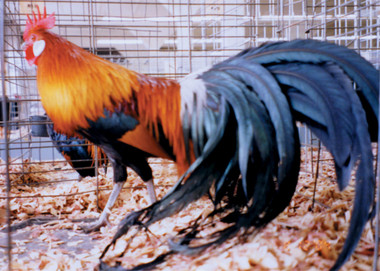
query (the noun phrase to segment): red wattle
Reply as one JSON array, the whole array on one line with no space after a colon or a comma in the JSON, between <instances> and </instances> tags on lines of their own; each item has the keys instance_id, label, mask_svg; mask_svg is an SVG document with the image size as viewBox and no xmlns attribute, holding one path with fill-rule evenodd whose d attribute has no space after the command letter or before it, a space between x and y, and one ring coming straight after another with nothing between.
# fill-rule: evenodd
<instances>
[{"instance_id":1,"label":"red wattle","mask_svg":"<svg viewBox=\"0 0 380 271\"><path fill-rule=\"evenodd\" d=\"M34 55L33 51L33 47L34 46L30 45L26 48L25 53L26 53L26 57L25 57L29 65L31 66L36 63L37 58Z\"/></svg>"}]
</instances>

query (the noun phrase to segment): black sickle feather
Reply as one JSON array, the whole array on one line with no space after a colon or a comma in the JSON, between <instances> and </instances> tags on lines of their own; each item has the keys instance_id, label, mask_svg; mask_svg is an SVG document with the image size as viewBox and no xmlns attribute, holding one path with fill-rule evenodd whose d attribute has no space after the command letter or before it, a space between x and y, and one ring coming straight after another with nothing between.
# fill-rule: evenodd
<instances>
[{"instance_id":1,"label":"black sickle feather","mask_svg":"<svg viewBox=\"0 0 380 271\"><path fill-rule=\"evenodd\" d=\"M193 201L208 193L213 197L215 208L206 219L197 219L188 227L180 231L173 240L169 241L170 250L151 262L134 268L152 268L164 260L169 255L176 252L187 254L198 253L212 244L220 244L243 229L253 228L254 232L267 224L288 206L296 187L300 163L300 145L295 120L306 123L321 140L334 157L339 188L343 189L347 186L352 169L358 160L354 206L349 229L343 249L332 270L337 270L347 261L357 245L374 203L374 177L372 161L371 141L377 133L379 74L369 63L352 50L329 43L310 40L296 40L289 42L279 42L264 45L258 48L251 48L213 67L208 71L199 75L197 80L202 80L206 86L207 98L205 104L196 89L192 92L195 96L192 105L182 111L184 137L189 151L192 141L197 159L163 199L144 209L128 215L121 223L111 243L102 254L101 259L113 243L133 226L143 228L180 210ZM199 234L204 228L212 226L218 220L229 224L226 228L204 236ZM366 117L370 120L368 128Z\"/></svg>"},{"instance_id":2,"label":"black sickle feather","mask_svg":"<svg viewBox=\"0 0 380 271\"><path fill-rule=\"evenodd\" d=\"M286 98L274 77L265 69L257 64L239 59L232 58L231 60L220 65L216 65L213 69L222 70L234 76L234 78L241 81L250 89L256 93L268 110L270 117L275 129L279 154L279 158L277 180L277 186L276 194L266 211L265 218L256 223L256 227L262 226L275 217L288 205L294 193L297 182L299 167L299 145L297 132Z\"/></svg>"},{"instance_id":3,"label":"black sickle feather","mask_svg":"<svg viewBox=\"0 0 380 271\"><path fill-rule=\"evenodd\" d=\"M372 162L371 144L365 114L359 99L344 73L337 65L327 64L320 66L312 66L308 64L299 64L290 63L270 66L269 69L282 84L297 88L298 92L316 103L319 108L318 112L327 124L326 131L313 129L313 123L303 119L333 154L337 171L338 183L341 190L347 186L350 176L351 170L356 160L360 158L360 162L357 173L355 201L348 235L343 249L333 269L339 269L352 253L356 246L369 216L370 209L373 203L374 181ZM296 106L303 116L307 117L309 113L308 108L302 111L302 106ZM310 88L304 84L310 84ZM300 101L290 102L294 104ZM315 116L311 116L312 117L315 122ZM336 157L341 157L340 161Z\"/></svg>"},{"instance_id":4,"label":"black sickle feather","mask_svg":"<svg viewBox=\"0 0 380 271\"><path fill-rule=\"evenodd\" d=\"M315 113L310 118L314 121L318 118L323 119L323 123L317 124L317 129L321 125L326 126L327 130L325 131L319 129L315 130L313 126L313 122L308 122L308 118L302 119L318 137L319 136L323 143L333 155L338 169L342 174L338 176L338 183L340 188L344 189L348 183L352 167L355 160L355 155L352 150L355 136L354 124L352 123L353 115L351 108L351 104L347 102L347 92L353 91L352 86L348 89L343 89L334 79L329 73L319 66L307 64L289 63L270 66L269 70L274 74L281 84L288 86L298 90L298 94L304 98L309 100L306 105L301 104L297 106L299 110L306 109L302 111L298 111L307 118L309 113ZM310 111L306 106L314 102L317 112ZM289 96L290 102L294 104L300 100L292 101L292 96Z\"/></svg>"},{"instance_id":5,"label":"black sickle feather","mask_svg":"<svg viewBox=\"0 0 380 271\"><path fill-rule=\"evenodd\" d=\"M379 71L374 68L372 64L367 61L353 50L327 42L321 42L314 40L294 40L289 42L283 42L269 43L257 48L249 49L242 52L238 55L263 65L271 65L279 63L297 62L298 63L311 63L317 65L323 65L328 62L332 62L340 67L358 86L356 90L366 112L367 119L371 120L369 129L370 129L371 138L375 141L377 141L379 108L378 109L379 91Z\"/></svg>"},{"instance_id":6,"label":"black sickle feather","mask_svg":"<svg viewBox=\"0 0 380 271\"><path fill-rule=\"evenodd\" d=\"M223 212L230 207L229 202L234 201L235 197L247 197L244 205L240 210L234 209L241 215L235 216L236 221L231 221L231 225L225 229L203 237L195 237L198 232L202 229L202 223L193 225L192 230L183 235L179 234L177 241L170 244L172 250L187 254L193 254L198 252L213 244L220 244L238 232L240 228L247 228L251 226L253 221L263 214L273 200L275 189L275 175L277 172L277 159L273 159L276 155L275 134L266 110L258 99L256 95L243 84L238 82L227 74L221 72L213 69L203 75L202 78L210 84L208 90L214 92L218 92L230 102L231 106L234 110L235 115L250 113L251 116L240 117L236 116L237 125L253 125L253 134L247 137L252 142L247 142L245 146L252 146L252 150L249 154L251 158L248 162L246 177L242 176L242 194L230 194L224 199L228 204L216 209ZM237 184L232 177L237 175L228 175L232 171L224 173L231 178L224 178L217 183L219 186L223 181L222 187L226 187L232 183ZM233 95L239 96L244 93L245 98L249 103L251 108L244 108L244 103L242 108L237 105L241 100ZM238 168L243 176L240 163L233 165L229 164L228 169L234 169ZM217 197L221 198L220 193L224 193L227 189L216 189ZM198 243L203 240L202 244L194 245L190 242L196 239ZM239 153L232 162L237 160L242 161ZM241 141L241 137L237 136L237 146ZM224 93L227 90L235 89L235 91L228 93ZM248 206L248 214L244 206ZM247 130L237 131L247 133ZM242 219L242 217L248 217L251 219ZM243 107L247 112L242 112ZM245 121L250 120L248 124ZM212 212L209 217L213 216Z\"/></svg>"}]
</instances>

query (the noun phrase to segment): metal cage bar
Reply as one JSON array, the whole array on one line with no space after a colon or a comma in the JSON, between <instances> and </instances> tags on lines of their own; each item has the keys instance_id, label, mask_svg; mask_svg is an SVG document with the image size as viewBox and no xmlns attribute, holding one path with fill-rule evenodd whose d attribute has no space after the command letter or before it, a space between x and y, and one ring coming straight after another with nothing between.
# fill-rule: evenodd
<instances>
[{"instance_id":1,"label":"metal cage bar","mask_svg":"<svg viewBox=\"0 0 380 271\"><path fill-rule=\"evenodd\" d=\"M183 0L146 1L96 0L87 1L75 0L18 1L14 0L2 0L2 11L0 15L1 39L0 49L1 61L2 106L0 132L0 165L5 167L5 187L0 196L0 200L6 201L5 207L8 214L8 226L11 222L10 199L15 197L10 194L11 186L17 186L16 182L10 182L17 177L19 181L24 174L33 174L30 165L51 165L58 172L71 173L56 182L71 182L77 180L70 170L59 165L65 161L55 149L50 139L32 134L36 125L46 125L48 121L38 121L33 117L44 116L37 89L35 68L27 66L21 47L22 34L26 20L26 14L30 14L36 4L45 5L49 13L56 11L56 26L53 31L74 43L108 60L148 75L180 78L189 73L210 66L251 46L258 46L266 42L302 38L325 40L346 46L356 50L379 69L380 65L380 1L376 0ZM309 132L300 126L300 134L307 150L316 145ZM11 251L11 236L9 232L7 252L10 270L12 258ZM313 173L313 155L306 152L308 162ZM20 171L15 173L9 169L10 165L20 166ZM99 193L99 184L96 189L87 193Z\"/></svg>"}]
</instances>

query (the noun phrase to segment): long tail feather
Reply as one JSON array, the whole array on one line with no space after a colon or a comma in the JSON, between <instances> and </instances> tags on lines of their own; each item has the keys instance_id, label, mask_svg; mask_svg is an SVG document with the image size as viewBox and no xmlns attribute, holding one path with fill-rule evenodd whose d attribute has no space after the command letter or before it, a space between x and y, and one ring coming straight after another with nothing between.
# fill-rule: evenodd
<instances>
[{"instance_id":1,"label":"long tail feather","mask_svg":"<svg viewBox=\"0 0 380 271\"><path fill-rule=\"evenodd\" d=\"M256 223L256 227L264 226L268 222L279 214L289 203L294 193L298 178L299 164L299 145L297 131L286 98L274 77L265 69L260 65L249 62L243 59L232 58L231 61L217 65L213 69L218 70L222 70L234 76L234 78L239 80L246 84L246 86L256 93L266 107L273 123L275 130L276 138L279 154L279 163L278 167L276 195L272 200L271 204L269 204L263 219ZM253 221L256 219L251 216Z\"/></svg>"},{"instance_id":2,"label":"long tail feather","mask_svg":"<svg viewBox=\"0 0 380 271\"><path fill-rule=\"evenodd\" d=\"M379 73L365 60L352 50L329 43L309 40L296 40L291 42L278 42L247 50L213 67L208 71L192 77L195 81L187 81L193 88L185 89L187 97L182 105L182 123L186 149L195 153L196 159L172 189L163 199L144 209L130 214L122 221L116 234L101 256L102 259L109 248L113 244L133 226L144 227L179 211L192 202L208 192L215 205L208 217L195 220L192 225L181 230L170 243L169 254L163 254L149 264L136 267L153 266L163 261L167 255L177 252L187 254L198 253L210 245L219 244L236 234L242 229L256 231L267 224L288 206L296 187L300 163L300 145L295 120L306 123L333 155L336 169L339 188L344 189L348 183L352 169L359 160L356 176L356 191L350 226L343 249L332 270L337 270L346 262L356 247L369 216L374 199L374 178L372 161L371 140L377 133ZM229 225L206 236L201 231L220 220Z\"/></svg>"},{"instance_id":3,"label":"long tail feather","mask_svg":"<svg viewBox=\"0 0 380 271\"><path fill-rule=\"evenodd\" d=\"M331 151L335 159L338 170L344 174L338 175L338 184L342 190L348 183L355 155L352 151L354 138L354 129L352 121L352 112L350 103L347 103L347 91L353 91L352 88L346 90L342 89L340 85L336 83L333 77L321 67L308 64L299 64L290 63L270 66L269 70L274 74L281 84L298 89L298 94L311 101L306 104L302 104L297 105L298 109L303 116L308 116L309 113L315 113L325 121L319 125L327 125L327 130L314 130L313 123L309 122L305 118L304 120L315 134L320 137L325 146ZM310 111L306 106L313 101L319 112ZM298 100L291 100L291 104L295 104ZM315 121L316 116L314 115L309 117ZM293 97L289 96L290 100Z\"/></svg>"},{"instance_id":4,"label":"long tail feather","mask_svg":"<svg viewBox=\"0 0 380 271\"><path fill-rule=\"evenodd\" d=\"M204 240L200 245L193 245L188 241L193 239L202 227L202 224L197 224L192 227L190 232L183 235L177 243L172 243L172 250L189 253L196 253L213 244L220 244L238 232L242 228L248 228L253 224L252 221L263 215L268 207L273 201L276 186L274 181L277 171L276 149L274 133L270 124L271 122L266 114L266 110L253 92L248 90L245 84L237 83L236 79L225 73L214 69L202 75L202 79L206 81L210 84L207 90L219 93L229 101L235 114L238 126L247 125L253 125L252 129L247 129L254 131L253 137L247 137L253 142L241 141L243 132L245 137L247 130L244 129L238 130L238 145L244 142L245 150L238 149L239 151L248 151L252 145L252 150L248 155L252 158L248 161L246 174L240 165L239 167L242 177L242 183L244 195L247 199L244 205L248 207L248 213L246 208L231 210L233 212L237 212L236 221L232 221L231 225L225 229L217 232L210 235L196 238L197 241ZM232 206L227 204L242 194L230 194L225 198L226 204L216 209L224 212ZM249 101L249 107L245 108L238 97L238 93L244 94L246 100ZM225 177L223 185L228 186L232 180ZM239 163L246 158L239 155ZM224 89L228 90L235 89L235 91L225 93ZM249 116L244 116L247 112L251 112ZM220 189L218 192L225 191ZM249 217L250 219L243 219Z\"/></svg>"},{"instance_id":5,"label":"long tail feather","mask_svg":"<svg viewBox=\"0 0 380 271\"><path fill-rule=\"evenodd\" d=\"M349 91L348 94L349 100L352 107L356 132L355 145L360 158L360 162L357 169L355 185L355 197L350 226L344 246L335 264L331 270L339 270L342 265L347 261L355 249L360 239L361 234L363 231L366 223L370 217L371 207L372 205L374 209L375 180L374 179L373 160L370 137L368 133L368 129L365 112L362 107L359 99L354 91ZM336 78L343 76L342 71L338 68L330 66L329 71L333 73Z\"/></svg>"},{"instance_id":6,"label":"long tail feather","mask_svg":"<svg viewBox=\"0 0 380 271\"><path fill-rule=\"evenodd\" d=\"M253 93L246 91L246 86L229 75L223 72L212 70L202 75L202 79L206 81L211 85L207 88L211 91L219 94L226 98L231 105L231 107L235 114L238 127L237 135L238 139L238 161L242 178L243 188L247 198L251 197L247 193L247 182L248 160L251 152L255 152L254 146L257 145L257 150L260 154L262 161L270 161L271 151L274 147L270 147L271 142L270 137L270 133L268 125L270 123L266 116L266 111L258 99L253 96ZM252 144L253 141L261 143L258 144Z\"/></svg>"},{"instance_id":7,"label":"long tail feather","mask_svg":"<svg viewBox=\"0 0 380 271\"><path fill-rule=\"evenodd\" d=\"M357 90L358 94L366 113L372 140L377 141L378 121L379 112L377 106L379 98L379 72L372 65L353 50L327 42L322 42L314 40L295 40L288 42L283 42L269 43L257 48L251 49L247 49L238 55L266 66L278 63L296 62L301 63L312 63L318 65L329 62L333 62L344 70L344 71L358 86Z\"/></svg>"},{"instance_id":8,"label":"long tail feather","mask_svg":"<svg viewBox=\"0 0 380 271\"><path fill-rule=\"evenodd\" d=\"M305 121L316 134L319 135L325 145L333 154L337 171L338 183L341 190L347 186L350 175L351 169L358 158L361 160L357 173L355 201L351 221L350 227L344 247L333 269L336 270L340 268L353 252L360 238L361 234L368 219L370 210L373 203L373 197L375 189L372 162L371 144L364 110L356 93L348 83L342 70L337 66L331 64L323 66L312 66L308 64L284 64L280 65L274 65L269 68L280 82L285 85L289 85L307 96L309 95L312 100L317 101L321 113L330 112L330 115L323 114L326 118L334 118L333 122L327 119L327 134L318 130L313 129L313 123ZM316 98L314 90L326 96L325 96L327 103L323 104L323 100ZM304 84L306 78L315 88L313 90ZM332 134L339 135L335 138L331 136L330 124L334 130ZM308 116L308 110L300 111L303 116ZM340 161L336 158L343 157ZM297 80L291 80L296 76ZM303 78L301 82L298 78ZM329 103L328 99L332 99ZM298 110L302 107L298 106Z\"/></svg>"}]
</instances>

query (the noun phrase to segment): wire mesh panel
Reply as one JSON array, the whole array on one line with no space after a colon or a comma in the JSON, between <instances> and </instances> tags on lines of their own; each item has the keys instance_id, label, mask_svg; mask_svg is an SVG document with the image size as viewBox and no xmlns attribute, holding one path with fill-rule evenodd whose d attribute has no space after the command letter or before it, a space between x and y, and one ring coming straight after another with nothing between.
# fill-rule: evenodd
<instances>
[{"instance_id":1,"label":"wire mesh panel","mask_svg":"<svg viewBox=\"0 0 380 271\"><path fill-rule=\"evenodd\" d=\"M378 1L323 1L318 3L313 3L307 7L309 24L307 29L308 37L316 39L328 40L337 44L343 45L356 50L362 55L378 67L379 63L379 33L378 29L379 25L379 5Z\"/></svg>"},{"instance_id":2,"label":"wire mesh panel","mask_svg":"<svg viewBox=\"0 0 380 271\"><path fill-rule=\"evenodd\" d=\"M135 1L101 0L84 1L80 0L68 0L60 1L49 0L45 1L4 1L4 11L1 18L4 30L1 34L4 41L2 49L2 96L0 102L0 167L1 179L0 210L10 210L10 222L18 222L36 216L32 209L46 198L65 198L60 208L43 209L39 214L58 216L68 214L70 208L80 213L90 209L95 213L99 204L99 196L94 207L89 203L72 207L61 207L69 202L74 205L72 198L84 201L75 193L98 197L100 188L106 181L108 186L103 189L109 191L112 181L112 170L103 168L104 163L98 163L98 154L90 167L96 167L95 181L89 185L85 181L82 190L68 190L60 185L58 190L50 190L54 185L77 182L78 175L66 161L48 135L46 128L50 123L40 102L36 81L36 67L28 65L24 57L22 37L27 18L37 6L46 7L49 14L55 12L57 25L51 30L73 43L103 58L132 70L154 76L178 79L190 73L204 69L251 46L258 46L266 42L303 38L325 40L354 49L378 68L380 64L380 2L373 0L329 0L325 1L309 0L173 0L152 1L140 0ZM30 199L28 213L19 206L24 198ZM301 133L304 142L311 142L311 134L303 129ZM158 160L151 163L173 166L170 162ZM88 142L80 142L79 146L87 146ZM13 262L8 255L9 266ZM29 187L40 187L35 191Z\"/></svg>"}]
</instances>

